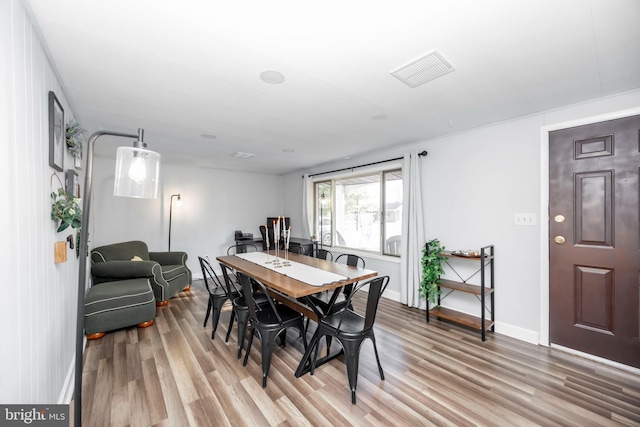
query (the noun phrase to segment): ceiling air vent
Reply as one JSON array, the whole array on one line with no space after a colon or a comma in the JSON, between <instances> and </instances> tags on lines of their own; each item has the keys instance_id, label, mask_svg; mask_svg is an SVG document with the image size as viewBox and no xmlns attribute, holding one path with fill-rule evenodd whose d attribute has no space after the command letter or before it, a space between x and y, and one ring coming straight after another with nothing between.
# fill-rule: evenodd
<instances>
[{"instance_id":1,"label":"ceiling air vent","mask_svg":"<svg viewBox=\"0 0 640 427\"><path fill-rule=\"evenodd\" d=\"M435 50L418 59L391 72L392 75L404 83L413 88L440 77L456 70L441 54Z\"/></svg>"},{"instance_id":2,"label":"ceiling air vent","mask_svg":"<svg viewBox=\"0 0 640 427\"><path fill-rule=\"evenodd\" d=\"M234 157L243 159L247 159L251 158L255 156L255 154L242 152L237 152L232 156Z\"/></svg>"}]
</instances>

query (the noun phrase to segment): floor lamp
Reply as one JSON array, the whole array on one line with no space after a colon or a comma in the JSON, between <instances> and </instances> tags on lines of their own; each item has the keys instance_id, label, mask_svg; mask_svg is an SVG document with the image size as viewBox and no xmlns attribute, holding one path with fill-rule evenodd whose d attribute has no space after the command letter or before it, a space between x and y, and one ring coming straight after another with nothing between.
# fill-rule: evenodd
<instances>
[{"instance_id":1,"label":"floor lamp","mask_svg":"<svg viewBox=\"0 0 640 427\"><path fill-rule=\"evenodd\" d=\"M96 140L103 135L136 139L132 147L118 147L117 152L114 186L114 195L119 196L141 198L157 198L158 194L160 154L146 149L146 145L143 141L144 129L138 129L138 134L130 134L106 131L95 132L88 140L85 170L86 171L83 198L83 219L80 234L80 244L79 249L80 257L77 304L74 404L74 426L81 426L82 418L82 378L84 334L84 301L87 278L87 264L90 209L92 190L92 178L94 147Z\"/></svg>"},{"instance_id":2,"label":"floor lamp","mask_svg":"<svg viewBox=\"0 0 640 427\"><path fill-rule=\"evenodd\" d=\"M171 195L170 202L169 226L168 239L168 250L170 253L171 249L171 234L172 218L173 198L177 196L177 203L180 204L181 202L181 195L179 194L173 194L175 195Z\"/></svg>"}]
</instances>

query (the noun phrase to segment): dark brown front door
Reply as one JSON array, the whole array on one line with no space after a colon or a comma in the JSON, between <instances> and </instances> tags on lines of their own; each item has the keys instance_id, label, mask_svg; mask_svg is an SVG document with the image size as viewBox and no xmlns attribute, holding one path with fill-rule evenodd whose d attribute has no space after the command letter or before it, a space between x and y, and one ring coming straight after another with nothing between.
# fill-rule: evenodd
<instances>
[{"instance_id":1,"label":"dark brown front door","mask_svg":"<svg viewBox=\"0 0 640 427\"><path fill-rule=\"evenodd\" d=\"M640 322L639 313L640 265L639 202L640 144L640 116L619 119L551 132L549 140L550 174L550 248L550 339L552 343L635 367L640 368Z\"/></svg>"}]
</instances>

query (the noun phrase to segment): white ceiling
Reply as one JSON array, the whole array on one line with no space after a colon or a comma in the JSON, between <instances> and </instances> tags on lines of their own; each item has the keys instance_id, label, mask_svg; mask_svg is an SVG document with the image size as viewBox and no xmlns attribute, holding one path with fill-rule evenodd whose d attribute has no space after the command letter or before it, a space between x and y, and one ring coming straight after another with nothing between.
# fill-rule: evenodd
<instances>
[{"instance_id":1,"label":"white ceiling","mask_svg":"<svg viewBox=\"0 0 640 427\"><path fill-rule=\"evenodd\" d=\"M143 127L149 148L162 154L164 163L270 173L285 173L353 155L422 140L640 87L640 0L325 0L319 3L296 0L108 0L24 0L37 22L68 98L83 128L135 133ZM440 52L457 70L412 90L389 73L434 50ZM284 84L267 84L258 77L265 70L276 70L286 75ZM95 146L98 154L113 156L118 140ZM256 154L251 160L231 157L236 151ZM384 114L385 120L370 120L370 116ZM215 139L202 138L202 134L216 135Z\"/></svg>"}]
</instances>

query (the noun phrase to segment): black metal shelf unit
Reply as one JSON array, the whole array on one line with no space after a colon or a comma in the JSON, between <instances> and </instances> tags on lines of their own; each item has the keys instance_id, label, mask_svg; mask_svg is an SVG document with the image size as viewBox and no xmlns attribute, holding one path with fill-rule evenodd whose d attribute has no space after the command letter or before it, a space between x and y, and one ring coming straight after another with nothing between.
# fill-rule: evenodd
<instances>
[{"instance_id":1,"label":"black metal shelf unit","mask_svg":"<svg viewBox=\"0 0 640 427\"><path fill-rule=\"evenodd\" d=\"M486 340L486 330L494 331L495 323L494 274L494 245L489 245L481 248L479 256L458 255L450 252L445 252L446 257L480 262L480 268L464 279L449 262L445 261L450 270L457 275L460 281L441 279L438 288L447 292L442 295L438 295L436 307L426 311L426 321L429 322L430 315L466 326L473 329L481 331L482 342ZM480 302L480 316L474 316L449 308L440 306L442 300L454 292L465 292L476 296ZM480 285L470 284L466 282L480 272ZM486 319L487 303L487 298L489 303L490 320ZM489 276L487 285L487 275Z\"/></svg>"}]
</instances>

